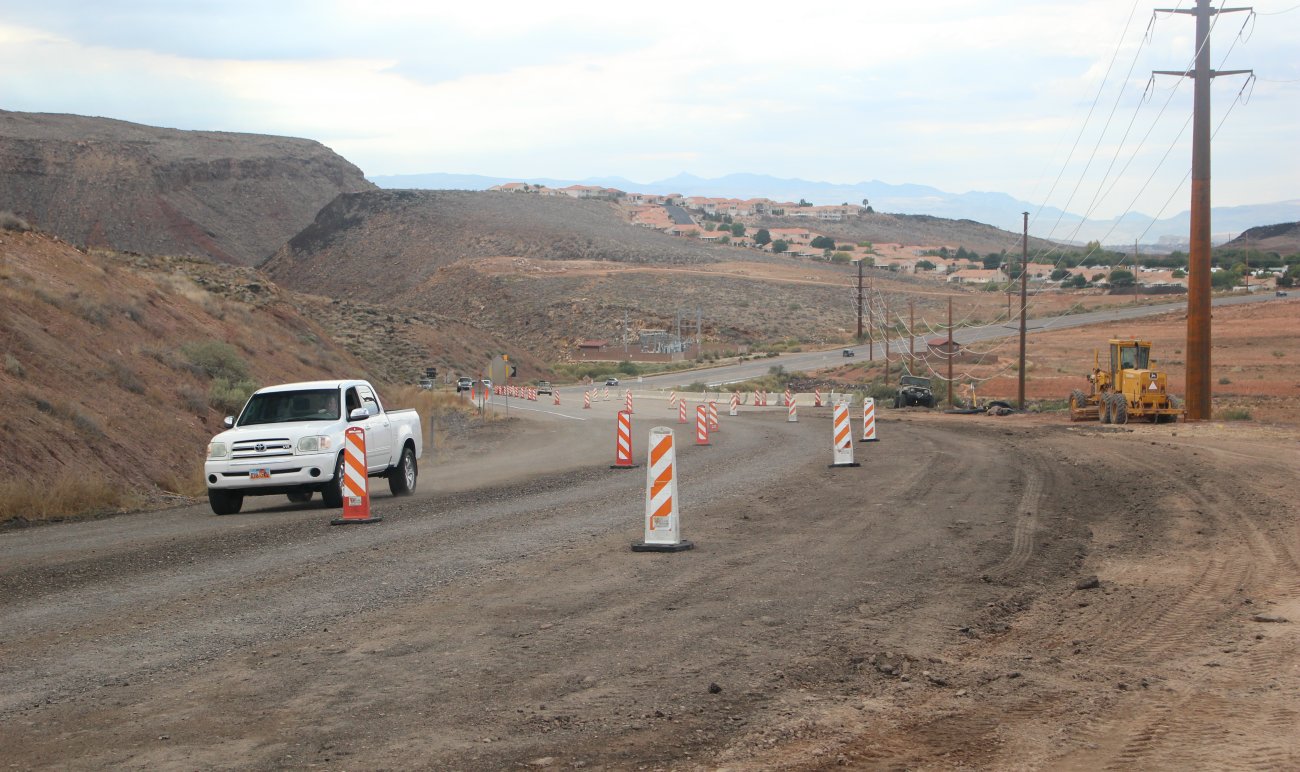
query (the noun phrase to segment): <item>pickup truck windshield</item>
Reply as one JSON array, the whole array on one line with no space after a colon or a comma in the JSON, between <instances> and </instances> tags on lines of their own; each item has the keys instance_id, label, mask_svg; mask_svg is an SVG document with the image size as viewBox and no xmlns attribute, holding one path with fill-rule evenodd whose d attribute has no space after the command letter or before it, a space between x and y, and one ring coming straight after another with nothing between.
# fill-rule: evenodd
<instances>
[{"instance_id":1,"label":"pickup truck windshield","mask_svg":"<svg viewBox=\"0 0 1300 772\"><path fill-rule=\"evenodd\" d=\"M243 426L276 423L334 420L340 419L338 389L321 389L317 390L274 392L254 395L244 409L236 425Z\"/></svg>"}]
</instances>

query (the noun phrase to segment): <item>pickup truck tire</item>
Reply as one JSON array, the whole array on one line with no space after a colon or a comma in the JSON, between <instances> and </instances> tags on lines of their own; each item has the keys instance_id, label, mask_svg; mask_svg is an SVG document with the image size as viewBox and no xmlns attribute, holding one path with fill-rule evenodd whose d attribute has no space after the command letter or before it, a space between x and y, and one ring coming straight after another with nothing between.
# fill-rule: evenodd
<instances>
[{"instance_id":1,"label":"pickup truck tire","mask_svg":"<svg viewBox=\"0 0 1300 772\"><path fill-rule=\"evenodd\" d=\"M208 489L209 502L212 510L218 516L236 514L241 510L244 497L242 493L213 489Z\"/></svg>"},{"instance_id":2,"label":"pickup truck tire","mask_svg":"<svg viewBox=\"0 0 1300 772\"><path fill-rule=\"evenodd\" d=\"M410 445L406 445L403 449L401 457L398 464L388 472L388 480L391 493L395 496L402 496L409 495L415 490L418 476L418 466L413 450Z\"/></svg>"},{"instance_id":3,"label":"pickup truck tire","mask_svg":"<svg viewBox=\"0 0 1300 772\"><path fill-rule=\"evenodd\" d=\"M333 481L321 489L323 506L332 509L343 507L343 467L344 459L341 453L336 462Z\"/></svg>"}]
</instances>

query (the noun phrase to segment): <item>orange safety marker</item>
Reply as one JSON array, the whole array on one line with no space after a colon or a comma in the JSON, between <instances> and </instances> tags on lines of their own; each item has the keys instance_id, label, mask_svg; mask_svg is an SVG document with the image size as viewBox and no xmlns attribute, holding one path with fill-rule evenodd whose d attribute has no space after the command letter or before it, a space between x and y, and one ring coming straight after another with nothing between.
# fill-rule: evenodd
<instances>
[{"instance_id":1,"label":"orange safety marker","mask_svg":"<svg viewBox=\"0 0 1300 772\"><path fill-rule=\"evenodd\" d=\"M696 409L696 446L706 446L711 445L708 426L707 407L703 405L699 405Z\"/></svg>"},{"instance_id":2,"label":"orange safety marker","mask_svg":"<svg viewBox=\"0 0 1300 772\"><path fill-rule=\"evenodd\" d=\"M863 433L861 439L865 442L872 442L877 441L876 431L875 410L875 403L874 398L866 397L863 402Z\"/></svg>"},{"instance_id":3,"label":"orange safety marker","mask_svg":"<svg viewBox=\"0 0 1300 772\"><path fill-rule=\"evenodd\" d=\"M717 403L714 399L708 402L708 410L709 432L715 432L720 431L719 417Z\"/></svg>"},{"instance_id":4,"label":"orange safety marker","mask_svg":"<svg viewBox=\"0 0 1300 772\"><path fill-rule=\"evenodd\" d=\"M557 389L556 391L553 391L553 404L558 407L561 404L560 395Z\"/></svg>"},{"instance_id":5,"label":"orange safety marker","mask_svg":"<svg viewBox=\"0 0 1300 772\"><path fill-rule=\"evenodd\" d=\"M633 413L633 401L631 389L627 389L625 396L625 410L629 413Z\"/></svg>"},{"instance_id":6,"label":"orange safety marker","mask_svg":"<svg viewBox=\"0 0 1300 772\"><path fill-rule=\"evenodd\" d=\"M678 404L679 418L678 423L683 424L688 423L687 414L687 404L685 398L679 400Z\"/></svg>"},{"instance_id":7,"label":"orange safety marker","mask_svg":"<svg viewBox=\"0 0 1300 772\"><path fill-rule=\"evenodd\" d=\"M609 401L610 398L609 393L609 387L605 385L603 393L603 401Z\"/></svg>"},{"instance_id":8,"label":"orange safety marker","mask_svg":"<svg viewBox=\"0 0 1300 772\"><path fill-rule=\"evenodd\" d=\"M790 390L787 386L784 393L784 400L787 407L793 404L793 398Z\"/></svg>"},{"instance_id":9,"label":"orange safety marker","mask_svg":"<svg viewBox=\"0 0 1300 772\"><path fill-rule=\"evenodd\" d=\"M584 402L583 409L591 409L591 392L588 390L584 392Z\"/></svg>"},{"instance_id":10,"label":"orange safety marker","mask_svg":"<svg viewBox=\"0 0 1300 772\"><path fill-rule=\"evenodd\" d=\"M740 403L740 398L738 392L734 392L731 396L730 403L729 416L733 417L738 415L738 407Z\"/></svg>"},{"instance_id":11,"label":"orange safety marker","mask_svg":"<svg viewBox=\"0 0 1300 772\"><path fill-rule=\"evenodd\" d=\"M815 388L814 393L814 407L822 407L822 400L819 388Z\"/></svg>"},{"instance_id":12,"label":"orange safety marker","mask_svg":"<svg viewBox=\"0 0 1300 772\"><path fill-rule=\"evenodd\" d=\"M681 526L678 508L677 483L675 464L674 435L669 427L655 427L649 434L649 460L647 469L646 502L643 539L630 545L633 552L677 552L691 549L695 545L681 538Z\"/></svg>"},{"instance_id":13,"label":"orange safety marker","mask_svg":"<svg viewBox=\"0 0 1300 772\"><path fill-rule=\"evenodd\" d=\"M342 517L332 520L329 525L360 524L380 522L383 518L372 516L369 502L365 433L363 428L355 426L347 429L345 435L344 459L340 471L342 475L343 510Z\"/></svg>"},{"instance_id":14,"label":"orange safety marker","mask_svg":"<svg viewBox=\"0 0 1300 772\"><path fill-rule=\"evenodd\" d=\"M794 401L790 400L788 404L788 422L798 422L797 409Z\"/></svg>"},{"instance_id":15,"label":"orange safety marker","mask_svg":"<svg viewBox=\"0 0 1300 772\"><path fill-rule=\"evenodd\" d=\"M830 467L856 467L861 465L854 461L851 422L849 416L849 408L847 404L841 402L834 405L833 416L833 462Z\"/></svg>"},{"instance_id":16,"label":"orange safety marker","mask_svg":"<svg viewBox=\"0 0 1300 772\"><path fill-rule=\"evenodd\" d=\"M632 458L631 413L627 411L620 411L617 416L616 443L616 459L611 468L624 469L636 468Z\"/></svg>"},{"instance_id":17,"label":"orange safety marker","mask_svg":"<svg viewBox=\"0 0 1300 772\"><path fill-rule=\"evenodd\" d=\"M670 397L668 403L670 410L675 408L678 400L678 396L676 390L670 392Z\"/></svg>"}]
</instances>

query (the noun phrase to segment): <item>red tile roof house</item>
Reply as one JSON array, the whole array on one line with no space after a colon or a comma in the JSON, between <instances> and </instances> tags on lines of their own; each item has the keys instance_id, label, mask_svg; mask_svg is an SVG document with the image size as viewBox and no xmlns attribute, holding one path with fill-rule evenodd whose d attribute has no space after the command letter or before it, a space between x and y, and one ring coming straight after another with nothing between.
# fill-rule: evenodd
<instances>
[{"instance_id":1,"label":"red tile roof house","mask_svg":"<svg viewBox=\"0 0 1300 772\"><path fill-rule=\"evenodd\" d=\"M491 192L519 192L524 193L532 191L533 186L527 183L519 182L510 182L490 187L488 190Z\"/></svg>"}]
</instances>

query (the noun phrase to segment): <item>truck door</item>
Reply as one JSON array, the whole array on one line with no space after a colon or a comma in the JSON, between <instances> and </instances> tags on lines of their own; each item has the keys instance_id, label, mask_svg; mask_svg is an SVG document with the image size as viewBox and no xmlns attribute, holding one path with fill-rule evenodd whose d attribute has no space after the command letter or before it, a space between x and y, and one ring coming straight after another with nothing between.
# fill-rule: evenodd
<instances>
[{"instance_id":1,"label":"truck door","mask_svg":"<svg viewBox=\"0 0 1300 772\"><path fill-rule=\"evenodd\" d=\"M375 393L366 385L359 385L355 388L363 406L372 414L363 424L366 430L367 464L370 471L381 471L389 465L392 453L392 431L389 418L382 408Z\"/></svg>"}]
</instances>

